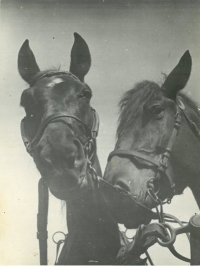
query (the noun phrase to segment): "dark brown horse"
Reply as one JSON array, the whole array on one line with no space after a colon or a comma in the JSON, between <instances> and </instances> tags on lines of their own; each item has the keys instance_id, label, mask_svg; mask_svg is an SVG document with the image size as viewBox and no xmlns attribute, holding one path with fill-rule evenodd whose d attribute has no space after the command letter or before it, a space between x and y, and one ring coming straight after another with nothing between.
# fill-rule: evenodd
<instances>
[{"instance_id":1,"label":"dark brown horse","mask_svg":"<svg viewBox=\"0 0 200 266\"><path fill-rule=\"evenodd\" d=\"M200 146L200 114L197 105L187 96L180 92L186 85L190 76L192 63L190 54L187 50L177 65L168 76L162 86L150 81L144 81L136 84L134 88L125 93L120 102L120 112L119 123L117 131L117 142L114 151L109 156L104 178L107 182L123 193L107 193L105 189L103 193L109 209L115 219L119 222L124 224L128 228L136 228L141 224L148 224L151 219L155 217L150 210L160 202L166 199L170 200L174 195L178 195L182 193L187 186L191 189L200 208L200 166L199 162Z\"/></svg>"},{"instance_id":2,"label":"dark brown horse","mask_svg":"<svg viewBox=\"0 0 200 266\"><path fill-rule=\"evenodd\" d=\"M38 169L50 191L58 198L66 201L67 209L67 214L68 236L63 248L57 264L113 264L115 260L120 247L120 236L117 223L113 222L102 204L100 194L95 182L96 174L101 177L101 170L96 152L97 116L94 110L90 105L90 100L92 96L92 91L88 85L84 82L84 78L91 66L91 60L89 48L81 36L75 33L75 41L72 49L71 56L70 72L59 71L55 70L40 71L35 59L34 55L29 46L28 40L25 41L19 52L18 63L18 67L20 75L31 87L23 91L21 98L21 106L25 108L26 116L22 124L22 134L27 149L33 158Z\"/></svg>"}]
</instances>

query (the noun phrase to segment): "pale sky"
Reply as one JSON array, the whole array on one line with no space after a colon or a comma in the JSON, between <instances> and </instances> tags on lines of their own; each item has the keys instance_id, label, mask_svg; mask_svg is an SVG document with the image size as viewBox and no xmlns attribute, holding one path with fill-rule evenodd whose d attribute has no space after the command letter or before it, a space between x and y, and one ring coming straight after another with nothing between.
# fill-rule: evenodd
<instances>
[{"instance_id":1,"label":"pale sky","mask_svg":"<svg viewBox=\"0 0 200 266\"><path fill-rule=\"evenodd\" d=\"M101 121L98 142L98 153L103 171L104 170L108 154L113 150L115 141L116 123L118 115L117 104L122 94L137 82L146 79L161 83L163 79L162 73L168 74L177 63L185 51L189 49L193 60L192 74L185 90L194 99L200 103L200 91L199 87L200 79L200 2L186 1L112 1L109 5L107 0L101 1L83 1L79 5L75 0L70 3L66 1L16 1L2 0L1 5L0 48L0 116L1 120L0 133L0 158L1 168L0 191L0 242L0 265L39 265L38 250L38 242L36 238L37 184L40 176L31 158L26 152L20 136L20 122L24 115L23 109L19 107L19 102L22 91L27 88L27 84L20 77L17 70L17 60L18 52L25 39L29 39L31 48L41 69L61 66L61 70L68 70L70 59L70 53L73 42L73 33L78 32L87 42L91 51L92 61L91 69L85 79L93 91L92 106L98 111ZM50 237L56 230L67 232L65 217L60 201L50 196L49 222L48 226L49 236L49 264L54 264L56 248ZM191 192L187 189L183 195L178 197L172 201L171 205L166 207L165 211L175 215L179 218L187 221L198 209ZM187 264L176 259L167 250L156 245L149 251L155 264L164 265L173 265ZM185 236L177 238L176 248L184 255L189 256L189 245Z\"/></svg>"}]
</instances>

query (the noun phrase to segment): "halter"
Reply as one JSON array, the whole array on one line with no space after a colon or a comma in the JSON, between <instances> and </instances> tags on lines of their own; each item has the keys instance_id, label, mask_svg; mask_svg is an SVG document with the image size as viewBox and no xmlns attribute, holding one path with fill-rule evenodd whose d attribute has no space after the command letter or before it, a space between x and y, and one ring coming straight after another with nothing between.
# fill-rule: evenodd
<instances>
[{"instance_id":1,"label":"halter","mask_svg":"<svg viewBox=\"0 0 200 266\"><path fill-rule=\"evenodd\" d=\"M47 126L51 123L62 122L67 126L71 125L71 120L74 120L83 126L87 139L85 144L82 143L86 158L84 166L80 175L81 181L79 185L72 189L68 191L68 199L71 200L77 198L80 187L84 186L87 181L86 173L87 167L94 172L95 170L91 165L91 160L94 154L94 150L96 146L96 138L98 134L99 126L99 117L96 111L91 107L93 119L93 123L91 129L79 118L66 112L61 112L55 113L45 118L40 125L36 132L35 136L31 139L28 135L26 129L26 125L27 117L24 117L21 122L21 136L27 151L31 156L33 156L37 145L42 137L45 130ZM39 182L38 188L39 198L38 210L37 219L37 237L39 241L40 253L40 265L47 265L47 240L48 236L47 227L48 205L48 188L45 182L43 176ZM69 72L59 71L50 71L42 75L33 79L30 84L32 86L39 80L45 77L49 77L57 75L61 75L65 74L79 81L80 81L76 76Z\"/></svg>"}]
</instances>

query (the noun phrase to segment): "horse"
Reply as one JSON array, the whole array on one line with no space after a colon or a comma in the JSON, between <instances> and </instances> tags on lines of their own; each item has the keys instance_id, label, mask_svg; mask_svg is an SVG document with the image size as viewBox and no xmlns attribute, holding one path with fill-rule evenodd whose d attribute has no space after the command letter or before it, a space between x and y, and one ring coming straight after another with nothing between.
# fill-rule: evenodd
<instances>
[{"instance_id":1,"label":"horse","mask_svg":"<svg viewBox=\"0 0 200 266\"><path fill-rule=\"evenodd\" d=\"M102 177L101 170L97 154L96 138L98 131L98 116L94 109L90 106L90 100L92 96L92 90L84 81L84 77L89 71L91 64L91 57L88 45L85 41L78 33L74 33L75 40L71 52L71 60L69 72L52 69L43 71L40 70L27 39L23 44L18 55L18 71L22 78L29 84L29 88L24 90L21 96L20 104L25 110L26 115L22 122L22 136L27 150L32 157L46 185L54 196L61 200L66 200L68 235L56 264L58 265L69 264L79 265L96 264L114 264L118 252L121 246L121 238L117 223L111 218L101 200L101 196L95 181L96 176Z\"/></svg>"},{"instance_id":2,"label":"horse","mask_svg":"<svg viewBox=\"0 0 200 266\"><path fill-rule=\"evenodd\" d=\"M131 89L124 94L119 102L120 112L117 131L117 139L114 151L110 153L103 178L108 187L112 188L113 193L110 193L111 189L102 190L103 197L111 214L117 222L124 224L129 229L136 228L142 224L149 224L152 219L157 219L157 214L151 210L166 202L170 203L173 196L182 194L186 187L190 188L199 207L200 207L200 166L199 162L200 146L200 113L197 104L186 94L181 92L185 87L190 77L192 65L192 59L189 51L186 51L175 67L166 78L161 86L152 81L145 80L138 83Z\"/></svg>"}]
</instances>

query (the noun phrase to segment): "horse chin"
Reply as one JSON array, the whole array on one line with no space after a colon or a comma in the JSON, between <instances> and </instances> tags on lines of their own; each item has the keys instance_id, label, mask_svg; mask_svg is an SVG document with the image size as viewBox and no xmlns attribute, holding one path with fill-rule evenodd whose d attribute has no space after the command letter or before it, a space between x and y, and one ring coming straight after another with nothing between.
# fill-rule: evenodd
<instances>
[{"instance_id":1,"label":"horse chin","mask_svg":"<svg viewBox=\"0 0 200 266\"><path fill-rule=\"evenodd\" d=\"M130 229L134 229L138 228L139 225L144 224L146 224L145 225L150 223L152 218L150 213L147 208L144 204L138 204L130 198L125 196L121 198L120 194L114 193L109 193L104 190L102 194L109 213L113 219L113 220L117 222L117 223L124 224L126 228Z\"/></svg>"},{"instance_id":2,"label":"horse chin","mask_svg":"<svg viewBox=\"0 0 200 266\"><path fill-rule=\"evenodd\" d=\"M128 229L136 229L142 224L146 225L150 223L151 222L151 218L147 217L143 217L143 219L139 219L135 218L134 219L129 221L130 220L128 220L124 222L124 226Z\"/></svg>"},{"instance_id":3,"label":"horse chin","mask_svg":"<svg viewBox=\"0 0 200 266\"><path fill-rule=\"evenodd\" d=\"M74 189L77 185L77 183L75 182L70 182L73 177L71 175L71 179L65 177L69 175L67 175L64 173L62 173L62 174L55 171L52 171L51 175L47 175L43 176L46 184L53 195L57 198L61 200L67 200L68 196L69 198L70 191L74 190ZM74 181L76 181L75 179Z\"/></svg>"}]
</instances>

